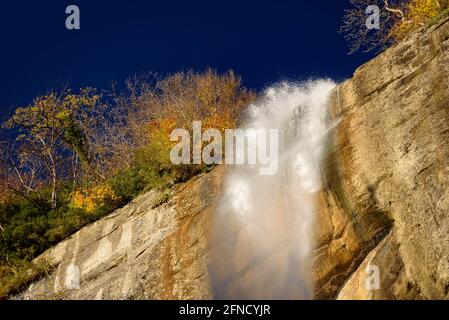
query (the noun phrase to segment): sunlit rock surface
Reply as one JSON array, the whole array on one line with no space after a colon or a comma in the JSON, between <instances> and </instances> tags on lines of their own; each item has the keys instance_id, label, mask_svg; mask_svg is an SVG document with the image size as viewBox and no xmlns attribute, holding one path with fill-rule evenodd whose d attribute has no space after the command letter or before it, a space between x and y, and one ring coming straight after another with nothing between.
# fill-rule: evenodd
<instances>
[{"instance_id":1,"label":"sunlit rock surface","mask_svg":"<svg viewBox=\"0 0 449 320\"><path fill-rule=\"evenodd\" d=\"M210 228L210 221L223 175L223 167L219 167L209 174L200 176L174 189L173 194L166 203L160 203L164 196L155 192L144 194L123 208L83 229L41 256L57 266L52 275L34 284L17 298L34 299L203 299L212 298L209 283L207 264L207 247ZM76 288L77 280L77 269L79 273L79 288Z\"/></svg>"},{"instance_id":2,"label":"sunlit rock surface","mask_svg":"<svg viewBox=\"0 0 449 320\"><path fill-rule=\"evenodd\" d=\"M322 260L331 263L323 273L324 279L330 279L318 295L324 297L332 296L340 285L345 284L340 296L349 299L394 298L401 299L424 298L443 299L448 298L449 286L449 22L448 18L426 30L420 30L358 69L352 78L340 85L334 94L331 113L333 117L342 118L334 139L334 147L328 158L327 177L329 210L328 219L336 215L334 207L342 207L348 222L340 238L336 233L325 248L320 248ZM347 275L358 265L357 256L364 257L376 245L375 252L366 259L373 258L380 271L380 290L383 294L359 291L360 283L356 278L367 275L364 266L357 269L358 274L346 283ZM384 274L396 274L389 269L390 264L397 265L396 284ZM393 233L388 243L378 244L390 228ZM325 272L333 267L334 271L325 276ZM388 292L387 288L393 286L395 290ZM317 269L324 267L318 263ZM386 250L390 253L382 254Z\"/></svg>"}]
</instances>

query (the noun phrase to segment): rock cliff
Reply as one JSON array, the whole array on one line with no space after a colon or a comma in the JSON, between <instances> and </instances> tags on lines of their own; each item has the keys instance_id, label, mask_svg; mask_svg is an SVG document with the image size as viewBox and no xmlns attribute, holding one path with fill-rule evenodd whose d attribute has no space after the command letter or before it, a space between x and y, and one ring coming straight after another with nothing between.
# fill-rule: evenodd
<instances>
[{"instance_id":1,"label":"rock cliff","mask_svg":"<svg viewBox=\"0 0 449 320\"><path fill-rule=\"evenodd\" d=\"M322 207L327 207L326 217L331 216L334 223L329 223L330 232L319 250L317 266L320 270L319 274L324 284L318 292L318 296L329 297L340 291L339 298L344 299L358 298L369 299L448 299L449 286L449 20L445 19L427 30L422 29L378 56L358 69L352 78L340 85L334 93L331 110L332 117L342 119L334 136L332 151L328 156L326 188ZM368 277L367 268L372 265L378 268L380 282L377 290L367 290L360 282ZM346 282L347 277L358 264L359 266Z\"/></svg>"},{"instance_id":2,"label":"rock cliff","mask_svg":"<svg viewBox=\"0 0 449 320\"><path fill-rule=\"evenodd\" d=\"M363 299L449 299L449 20L446 19L426 30L420 30L356 70L354 76L337 87L332 96L329 116L340 121L330 142L323 177L323 188L317 198L318 210L316 218L316 248L313 253L316 298ZM221 165L210 172L174 188L169 196L156 192L144 194L125 207L83 229L43 254L39 259L46 259L56 266L53 274L33 284L16 298L113 299L205 299L214 297L209 279L208 260L213 213L219 197L225 169ZM368 275L377 282L373 287L367 286Z\"/></svg>"},{"instance_id":3,"label":"rock cliff","mask_svg":"<svg viewBox=\"0 0 449 320\"><path fill-rule=\"evenodd\" d=\"M44 259L57 267L51 275L33 284L23 293L15 298L34 299L205 299L212 298L207 265L207 249L211 220L223 177L224 167L218 167L212 172L198 177L173 189L171 194L159 192L150 192L139 197L126 206L106 217L82 229L69 238L43 254L37 259Z\"/></svg>"}]
</instances>

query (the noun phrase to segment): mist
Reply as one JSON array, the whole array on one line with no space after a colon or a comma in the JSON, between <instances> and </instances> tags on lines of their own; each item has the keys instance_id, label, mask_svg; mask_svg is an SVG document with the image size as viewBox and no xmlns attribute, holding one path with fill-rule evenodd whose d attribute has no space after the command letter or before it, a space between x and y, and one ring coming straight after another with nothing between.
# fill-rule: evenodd
<instances>
[{"instance_id":1,"label":"mist","mask_svg":"<svg viewBox=\"0 0 449 320\"><path fill-rule=\"evenodd\" d=\"M259 175L259 165L227 165L224 190L215 213L210 266L211 282L215 298L220 299L311 299L313 295L313 282L311 274L311 260L310 255L314 245L313 240L315 197L321 186L322 160L326 144L326 137L332 124L327 122L327 107L330 94L336 84L330 80L325 79L298 83L281 83L266 89L262 98L257 102L249 107L247 119L243 128L277 130L279 139L278 169L275 175Z\"/></svg>"}]
</instances>

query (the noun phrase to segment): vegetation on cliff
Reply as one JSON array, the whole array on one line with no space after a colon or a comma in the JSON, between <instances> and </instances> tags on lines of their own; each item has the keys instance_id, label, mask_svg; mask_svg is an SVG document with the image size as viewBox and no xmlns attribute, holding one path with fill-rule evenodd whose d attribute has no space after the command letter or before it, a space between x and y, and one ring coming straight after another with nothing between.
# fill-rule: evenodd
<instances>
[{"instance_id":1,"label":"vegetation on cliff","mask_svg":"<svg viewBox=\"0 0 449 320\"><path fill-rule=\"evenodd\" d=\"M421 27L427 26L449 14L449 0L350 0L353 6L351 9L346 10L341 30L349 44L350 54L362 50L366 52L374 50L382 50L394 43L401 40L413 31ZM370 28L367 24L371 24Z\"/></svg>"},{"instance_id":2,"label":"vegetation on cliff","mask_svg":"<svg viewBox=\"0 0 449 320\"><path fill-rule=\"evenodd\" d=\"M50 247L86 225L102 217L128 202L140 193L155 188L165 188L175 183L184 181L208 168L201 165L172 165L169 155L171 147L170 134L173 129L180 128L191 130L192 122L198 120L202 121L204 130L210 127L222 130L235 127L244 108L255 98L255 94L242 86L240 78L231 72L221 75L211 70L202 73L180 72L160 80L149 76L133 78L127 82L127 91L120 93L115 92L99 93L91 88L83 89L78 93L65 90L38 97L31 104L17 110L3 125L3 136L13 137L0 142L0 182L0 235L2 244L0 248L0 291L7 292L23 280L24 264L26 270L30 269L29 261Z\"/></svg>"}]
</instances>

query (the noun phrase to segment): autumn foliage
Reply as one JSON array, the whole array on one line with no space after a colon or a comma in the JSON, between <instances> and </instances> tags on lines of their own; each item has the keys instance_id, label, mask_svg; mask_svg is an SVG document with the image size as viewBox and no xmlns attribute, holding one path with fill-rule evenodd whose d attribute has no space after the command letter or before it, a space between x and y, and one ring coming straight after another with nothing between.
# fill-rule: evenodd
<instances>
[{"instance_id":1,"label":"autumn foliage","mask_svg":"<svg viewBox=\"0 0 449 320\"><path fill-rule=\"evenodd\" d=\"M440 17L449 7L449 1L445 0L411 0L404 6L404 12L405 18L397 22L392 28L390 32L390 37L396 40L400 40L404 38L412 31L420 27L425 26L434 19Z\"/></svg>"},{"instance_id":2,"label":"autumn foliage","mask_svg":"<svg viewBox=\"0 0 449 320\"><path fill-rule=\"evenodd\" d=\"M435 21L449 14L449 0L350 0L352 7L346 11L343 20L343 24L341 30L349 44L350 54L362 49L366 52L375 50L380 51L386 48L392 44L404 38L413 31L422 27L428 27ZM368 29L366 25L366 21L368 17L367 8L373 5L379 7L379 28L375 29Z\"/></svg>"},{"instance_id":3,"label":"autumn foliage","mask_svg":"<svg viewBox=\"0 0 449 320\"><path fill-rule=\"evenodd\" d=\"M92 88L83 89L76 93L69 90L54 92L38 97L27 106L18 108L2 125L4 141L0 141L0 253L0 268L16 261L20 265L89 223L102 217L131 200L141 192L156 188L163 189L189 178L210 168L200 165L173 165L170 160L170 150L175 142L170 141L170 133L177 128L192 130L192 121L202 121L203 130L215 128L221 131L237 127L245 109L255 98L255 94L242 86L240 78L231 71L221 75L211 69L201 73L191 71L178 73L162 78L155 76L143 76L130 78L124 91L114 89L100 94Z\"/></svg>"},{"instance_id":4,"label":"autumn foliage","mask_svg":"<svg viewBox=\"0 0 449 320\"><path fill-rule=\"evenodd\" d=\"M113 201L117 199L111 187L107 183L102 185L97 185L90 188L80 189L74 191L72 197L72 203L73 207L80 209L84 209L87 213L91 213L96 211L100 207L104 205L106 201Z\"/></svg>"}]
</instances>

